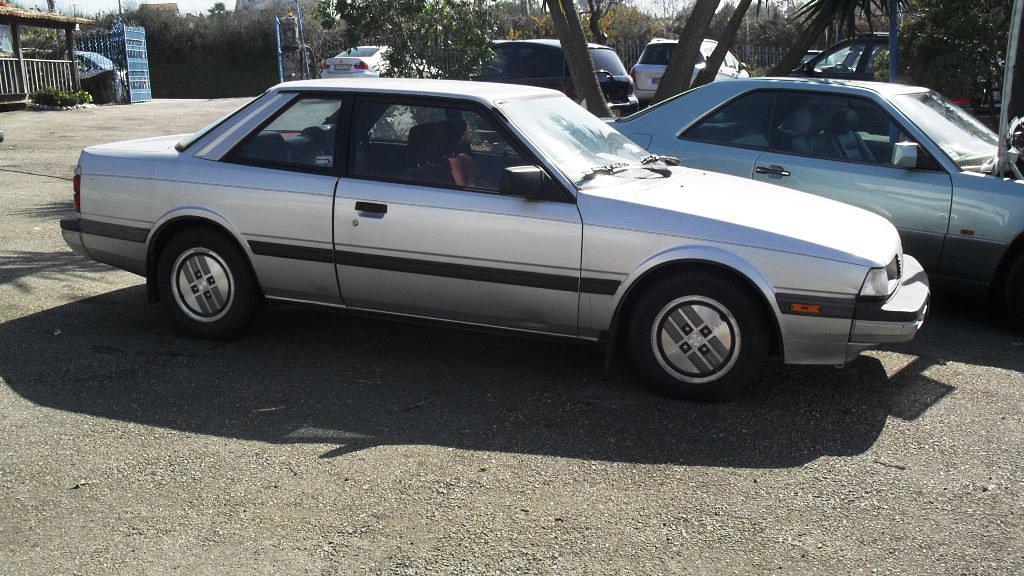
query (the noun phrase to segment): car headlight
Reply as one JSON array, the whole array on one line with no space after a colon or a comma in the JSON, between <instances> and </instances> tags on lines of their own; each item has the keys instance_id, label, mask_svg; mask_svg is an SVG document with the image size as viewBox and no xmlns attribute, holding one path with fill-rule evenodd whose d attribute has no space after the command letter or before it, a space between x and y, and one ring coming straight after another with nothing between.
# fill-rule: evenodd
<instances>
[{"instance_id":1,"label":"car headlight","mask_svg":"<svg viewBox=\"0 0 1024 576\"><path fill-rule=\"evenodd\" d=\"M889 297L896 289L899 285L902 269L900 258L897 254L890 263L884 268L873 268L868 271L859 293L859 297L868 298L883 299Z\"/></svg>"}]
</instances>

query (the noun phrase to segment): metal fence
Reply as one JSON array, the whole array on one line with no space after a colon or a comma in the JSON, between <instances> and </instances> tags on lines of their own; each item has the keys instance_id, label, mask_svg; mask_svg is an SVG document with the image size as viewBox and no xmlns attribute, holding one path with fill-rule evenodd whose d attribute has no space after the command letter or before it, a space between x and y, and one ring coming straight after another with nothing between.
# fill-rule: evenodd
<instances>
[{"instance_id":1,"label":"metal fence","mask_svg":"<svg viewBox=\"0 0 1024 576\"><path fill-rule=\"evenodd\" d=\"M19 80L19 60L3 57L0 61L0 95L29 94L43 88L56 88L69 91L74 90L73 64L70 60L23 59L25 77L23 85Z\"/></svg>"},{"instance_id":2,"label":"metal fence","mask_svg":"<svg viewBox=\"0 0 1024 576\"><path fill-rule=\"evenodd\" d=\"M152 97L145 29L141 27L127 26L118 19L109 31L99 31L79 36L76 41L76 50L83 52L93 52L105 56L114 63L115 68L112 81L117 85L113 91L116 101L120 103L133 103L149 101Z\"/></svg>"}]
</instances>

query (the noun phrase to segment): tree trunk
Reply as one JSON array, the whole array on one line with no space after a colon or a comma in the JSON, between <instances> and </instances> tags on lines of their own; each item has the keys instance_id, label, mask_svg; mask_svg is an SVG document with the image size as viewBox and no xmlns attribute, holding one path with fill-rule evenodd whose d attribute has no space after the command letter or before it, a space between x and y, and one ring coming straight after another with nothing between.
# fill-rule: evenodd
<instances>
[{"instance_id":1,"label":"tree trunk","mask_svg":"<svg viewBox=\"0 0 1024 576\"><path fill-rule=\"evenodd\" d=\"M724 60L726 54L733 43L741 23L753 0L740 0L726 25L715 49L707 60L705 68L698 76L693 85L694 87L713 82Z\"/></svg>"},{"instance_id":2,"label":"tree trunk","mask_svg":"<svg viewBox=\"0 0 1024 576\"><path fill-rule=\"evenodd\" d=\"M767 73L768 76L787 76L797 65L806 52L818 37L822 34L832 21L833 15L823 10L816 15L795 43L778 64Z\"/></svg>"},{"instance_id":3,"label":"tree trunk","mask_svg":"<svg viewBox=\"0 0 1024 576\"><path fill-rule=\"evenodd\" d=\"M601 44L607 44L608 37L600 25L600 21L606 13L599 1L592 0L588 0L588 4L590 9L589 28L595 42Z\"/></svg>"},{"instance_id":4,"label":"tree trunk","mask_svg":"<svg viewBox=\"0 0 1024 576\"><path fill-rule=\"evenodd\" d=\"M554 25L574 83L577 97L582 99L587 110L599 117L609 117L611 113L598 82L593 62L590 56L583 28L574 4L572 0L547 0Z\"/></svg>"},{"instance_id":5,"label":"tree trunk","mask_svg":"<svg viewBox=\"0 0 1024 576\"><path fill-rule=\"evenodd\" d=\"M692 80L694 68L697 62L701 44L716 10L719 4L719 0L696 0L692 10L680 35L680 39L673 50L665 72L659 81L657 90L652 103L658 102L688 89Z\"/></svg>"}]
</instances>

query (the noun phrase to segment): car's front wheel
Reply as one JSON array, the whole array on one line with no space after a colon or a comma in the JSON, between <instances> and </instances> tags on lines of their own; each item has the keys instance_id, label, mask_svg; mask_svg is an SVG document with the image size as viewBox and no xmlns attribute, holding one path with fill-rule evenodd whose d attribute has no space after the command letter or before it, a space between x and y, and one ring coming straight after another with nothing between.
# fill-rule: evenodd
<instances>
[{"instance_id":1,"label":"car's front wheel","mask_svg":"<svg viewBox=\"0 0 1024 576\"><path fill-rule=\"evenodd\" d=\"M644 293L633 308L629 328L630 345L634 361L655 387L667 395L689 399L720 400L732 397L760 375L771 347L770 324L759 302L733 280L721 275L697 272L673 277L658 283Z\"/></svg>"},{"instance_id":2,"label":"car's front wheel","mask_svg":"<svg viewBox=\"0 0 1024 576\"><path fill-rule=\"evenodd\" d=\"M244 256L236 244L222 234L212 230L203 228L185 231L174 236L161 252L157 269L159 294L164 307L176 325L185 331L202 338L223 339L236 335L248 324L255 310L259 295L256 282Z\"/></svg>"}]
</instances>

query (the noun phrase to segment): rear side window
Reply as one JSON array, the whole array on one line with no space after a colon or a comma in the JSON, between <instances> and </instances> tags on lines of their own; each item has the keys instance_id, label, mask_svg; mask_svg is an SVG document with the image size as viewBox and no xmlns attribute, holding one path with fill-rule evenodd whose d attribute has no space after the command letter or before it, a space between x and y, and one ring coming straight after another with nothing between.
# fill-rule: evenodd
<instances>
[{"instance_id":1,"label":"rear side window","mask_svg":"<svg viewBox=\"0 0 1024 576\"><path fill-rule=\"evenodd\" d=\"M671 56L672 49L675 47L676 43L663 43L661 44L650 44L646 46L638 61L639 64L658 65L667 65Z\"/></svg>"},{"instance_id":2,"label":"rear side window","mask_svg":"<svg viewBox=\"0 0 1024 576\"><path fill-rule=\"evenodd\" d=\"M590 53L596 71L604 70L614 75L619 76L626 75L627 73L624 66L616 53L610 49L600 48L602 49L591 49Z\"/></svg>"},{"instance_id":3,"label":"rear side window","mask_svg":"<svg viewBox=\"0 0 1024 576\"><path fill-rule=\"evenodd\" d=\"M496 46L494 58L484 66L484 75L501 75L512 78L533 78L557 75L558 65L555 52L543 46L517 45L507 46Z\"/></svg>"},{"instance_id":4,"label":"rear side window","mask_svg":"<svg viewBox=\"0 0 1024 576\"><path fill-rule=\"evenodd\" d=\"M684 138L718 144L758 148L768 147L771 128L772 111L775 101L775 93L762 91L746 95L727 105L704 119L681 135Z\"/></svg>"},{"instance_id":5,"label":"rear side window","mask_svg":"<svg viewBox=\"0 0 1024 576\"><path fill-rule=\"evenodd\" d=\"M231 159L236 162L260 165L264 164L288 168L308 168L317 171L333 169L336 137L342 99L338 97L309 97L299 99L255 134L249 136L231 155Z\"/></svg>"}]
</instances>

